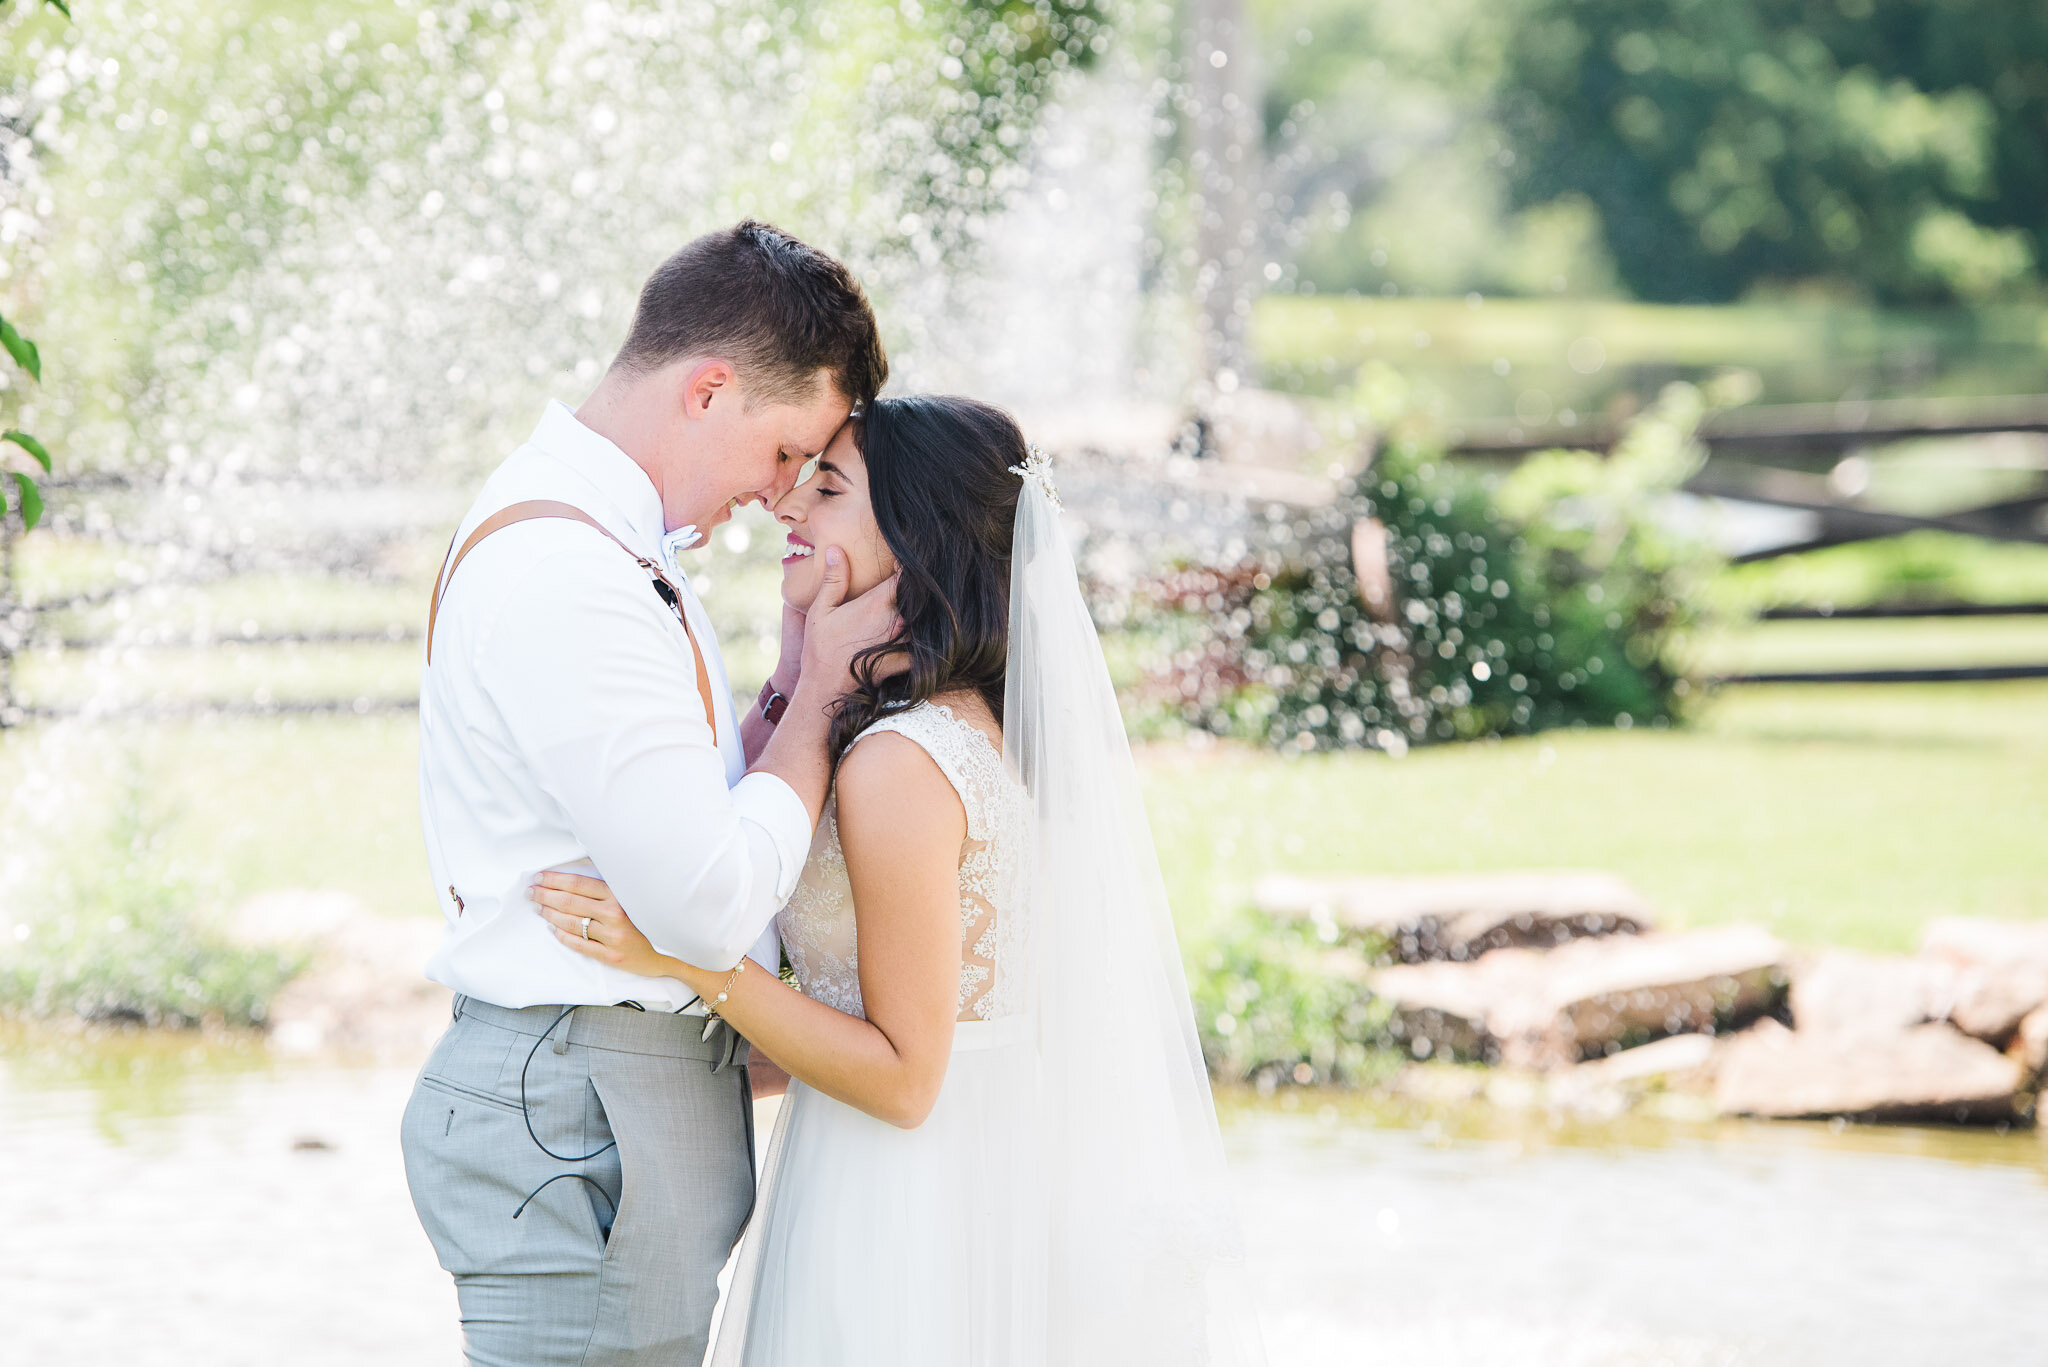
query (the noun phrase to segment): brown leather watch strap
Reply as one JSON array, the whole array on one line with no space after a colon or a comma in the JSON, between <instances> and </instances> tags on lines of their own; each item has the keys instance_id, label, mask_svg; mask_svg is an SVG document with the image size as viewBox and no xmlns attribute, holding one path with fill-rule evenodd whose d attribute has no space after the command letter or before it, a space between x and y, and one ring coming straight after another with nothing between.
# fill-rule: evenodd
<instances>
[{"instance_id":1,"label":"brown leather watch strap","mask_svg":"<svg viewBox=\"0 0 2048 1367\"><path fill-rule=\"evenodd\" d=\"M499 530L522 521L546 518L560 518L579 522L595 530L627 552L650 575L659 595L675 614L692 646L698 691L705 706L715 746L718 734L714 699L704 651L697 642L683 606L680 592L655 563L635 552L587 512L570 504L546 500L535 500L512 504L485 518L444 562L433 589L426 642L426 660L431 665L433 641L441 599L458 565L480 541Z\"/></svg>"}]
</instances>

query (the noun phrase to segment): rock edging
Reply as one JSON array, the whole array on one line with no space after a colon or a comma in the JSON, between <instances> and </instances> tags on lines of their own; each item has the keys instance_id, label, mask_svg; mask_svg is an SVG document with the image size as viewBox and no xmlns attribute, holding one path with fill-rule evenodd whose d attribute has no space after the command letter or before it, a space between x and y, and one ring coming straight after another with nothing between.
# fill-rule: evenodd
<instances>
[{"instance_id":1,"label":"rock edging","mask_svg":"<svg viewBox=\"0 0 2048 1367\"><path fill-rule=\"evenodd\" d=\"M1663 932L1639 897L1611 875L1568 872L1442 878L1268 879L1257 891L1262 909L1354 933L1394 962L1371 964L1357 947L1333 949L1329 968L1387 1004L1390 1031L1415 1058L1479 1061L1556 1077L1551 1094L1569 1096L1681 1080L1725 1116L2031 1124L2048 1071L2048 925L1951 918L1930 923L1918 956L1843 950L1795 953L1758 926Z\"/></svg>"}]
</instances>

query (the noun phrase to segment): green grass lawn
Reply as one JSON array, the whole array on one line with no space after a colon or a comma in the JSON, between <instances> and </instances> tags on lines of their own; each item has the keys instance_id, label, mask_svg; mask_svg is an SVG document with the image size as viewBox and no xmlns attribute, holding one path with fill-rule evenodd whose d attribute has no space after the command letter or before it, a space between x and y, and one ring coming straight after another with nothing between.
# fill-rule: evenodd
<instances>
[{"instance_id":1,"label":"green grass lawn","mask_svg":"<svg viewBox=\"0 0 2048 1367\"><path fill-rule=\"evenodd\" d=\"M1709 675L1744 672L1936 667L2012 664L2048 664L2048 617L1983 618L1794 620L1769 622L1708 634L1694 644L1694 665Z\"/></svg>"},{"instance_id":2,"label":"green grass lawn","mask_svg":"<svg viewBox=\"0 0 2048 1367\"><path fill-rule=\"evenodd\" d=\"M1623 390L1649 394L1669 378L1701 378L1732 367L1757 374L1764 402L1834 401L1847 393L1966 395L2026 393L2037 390L2048 345L2039 310L2027 305L1928 311L1875 309L1811 299L1710 306L1663 305L1599 299L1378 297L1274 295L1261 299L1253 315L1253 344L1269 385L1314 395L1341 391L1369 366L1391 367L1412 384L1414 394L1447 420L1519 415L1524 422L1540 424L1595 413ZM1916 380L1905 379L1901 360L1937 361Z\"/></svg>"},{"instance_id":3,"label":"green grass lawn","mask_svg":"<svg viewBox=\"0 0 2048 1367\"><path fill-rule=\"evenodd\" d=\"M1140 750L1149 803L1177 911L1191 934L1242 904L1262 872L1425 872L1570 867L1616 870L1638 885L1675 925L1756 919L1797 940L1907 949L1936 914L2048 917L2048 681L1958 686L1735 688L1702 703L1684 729L1568 732L1498 743L1288 759L1239 746L1153 745ZM162 859L217 906L269 888L339 888L390 914L432 914L415 807L415 722L409 713L291 717L237 716L31 727L0 733L0 924L44 913L54 896L14 864L22 851L49 846L48 867L84 869L108 858L108 817L124 785L137 788L163 833ZM18 682L35 702L77 701L107 686L128 702L409 696L417 680L417 642L265 647L228 640L209 647L132 648L111 657L33 655L21 661ZM1788 622L1718 632L1693 644L1706 671L2048 660L2048 630L2038 618ZM1857 601L1894 596L1901 567L1937 572L1986 597L2048 598L2048 553L1927 539L1886 552L1858 546L1728 572L1715 591L1738 601ZM405 623L419 596L385 585L272 584L215 586L161 605L164 626L250 622L259 633L335 623L358 629ZM768 668L768 625L747 619L726 630L728 665L741 686ZM720 565L727 602L772 602L771 568Z\"/></svg>"},{"instance_id":4,"label":"green grass lawn","mask_svg":"<svg viewBox=\"0 0 2048 1367\"><path fill-rule=\"evenodd\" d=\"M1798 942L1910 949L1927 919L1944 914L2048 918L2048 684L1872 688L1778 687L1732 692L1707 706L1695 727L1669 732L1567 732L1505 742L1419 750L1399 759L1375 754L1281 759L1244 751L1147 755L1148 792L1158 841L1182 921L1192 929L1242 902L1249 885L1264 871L1419 873L1577 867L1611 869L1631 879L1676 926L1755 920Z\"/></svg>"},{"instance_id":5,"label":"green grass lawn","mask_svg":"<svg viewBox=\"0 0 2048 1367\"><path fill-rule=\"evenodd\" d=\"M1767 559L1724 568L1710 587L1711 601L1722 611L1738 615L1749 610L1783 604L1848 606L1879 603L1962 601L1982 603L2027 603L2048 601L2048 545L1996 542L1935 531L1920 531L1897 537L1841 545L1781 558Z\"/></svg>"},{"instance_id":6,"label":"green grass lawn","mask_svg":"<svg viewBox=\"0 0 2048 1367\"><path fill-rule=\"evenodd\" d=\"M106 858L112 809L125 788L137 788L150 823L159 831L163 861L214 901L225 903L277 887L344 889L382 912L432 913L417 815L415 717L402 713L363 716L225 717L30 727L0 734L0 800L11 798L9 842L47 842L61 867ZM0 906L35 913L40 888L0 887Z\"/></svg>"},{"instance_id":7,"label":"green grass lawn","mask_svg":"<svg viewBox=\"0 0 2048 1367\"><path fill-rule=\"evenodd\" d=\"M1677 925L1756 919L1796 941L1909 949L1934 915L2048 916L2048 683L1730 690L1684 731L1562 732L1529 739L1419 750L1401 758L1359 753L1288 759L1234 746L1148 746L1140 755L1157 838L1178 913L1191 935L1242 899L1264 871L1417 873L1557 867L1610 868L1632 880ZM415 812L413 719L407 715L104 724L73 740L45 727L0 736L0 793L26 797L63 828L66 859L99 858L91 828L119 783L139 780L162 824L169 857L222 905L265 888L340 888L391 914L432 914ZM55 797L37 801L32 772L62 772ZM33 916L33 890L13 888L6 904Z\"/></svg>"}]
</instances>

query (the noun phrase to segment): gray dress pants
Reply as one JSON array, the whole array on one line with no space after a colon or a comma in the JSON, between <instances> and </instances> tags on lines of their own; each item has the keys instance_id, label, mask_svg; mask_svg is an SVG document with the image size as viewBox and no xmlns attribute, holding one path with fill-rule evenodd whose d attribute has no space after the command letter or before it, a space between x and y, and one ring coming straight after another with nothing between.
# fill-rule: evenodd
<instances>
[{"instance_id":1,"label":"gray dress pants","mask_svg":"<svg viewBox=\"0 0 2048 1367\"><path fill-rule=\"evenodd\" d=\"M411 1198L442 1265L456 1280L468 1364L480 1367L698 1367L717 1295L716 1279L748 1216L753 1197L752 1113L744 1044L722 1023L703 1041L704 1018L613 1007L580 1006L550 1031L562 1007L503 1008L457 996L454 1021L429 1058L403 1116L401 1138Z\"/></svg>"}]
</instances>

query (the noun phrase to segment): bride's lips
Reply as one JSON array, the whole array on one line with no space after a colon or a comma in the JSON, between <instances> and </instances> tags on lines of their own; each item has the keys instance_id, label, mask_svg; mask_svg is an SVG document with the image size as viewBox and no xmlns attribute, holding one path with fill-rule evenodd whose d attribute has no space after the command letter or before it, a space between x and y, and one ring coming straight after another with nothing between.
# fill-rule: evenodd
<instances>
[{"instance_id":1,"label":"bride's lips","mask_svg":"<svg viewBox=\"0 0 2048 1367\"><path fill-rule=\"evenodd\" d=\"M786 566L807 560L815 554L815 549L811 543L794 533L789 533L787 550L782 562Z\"/></svg>"}]
</instances>

